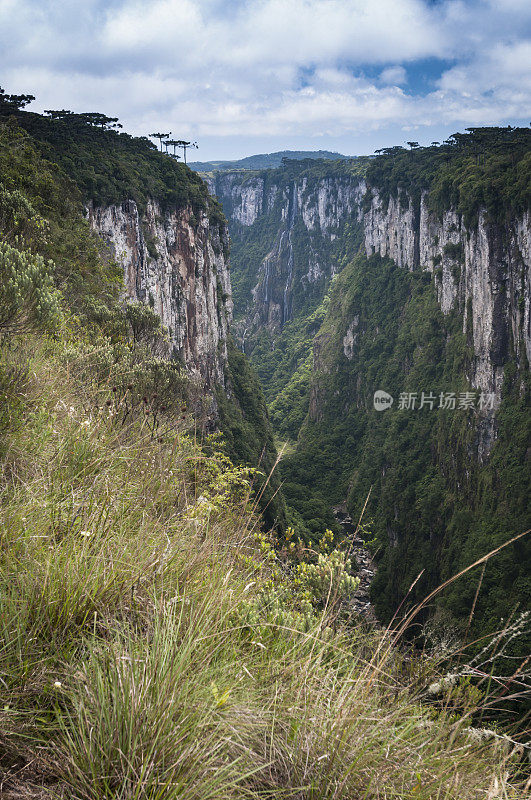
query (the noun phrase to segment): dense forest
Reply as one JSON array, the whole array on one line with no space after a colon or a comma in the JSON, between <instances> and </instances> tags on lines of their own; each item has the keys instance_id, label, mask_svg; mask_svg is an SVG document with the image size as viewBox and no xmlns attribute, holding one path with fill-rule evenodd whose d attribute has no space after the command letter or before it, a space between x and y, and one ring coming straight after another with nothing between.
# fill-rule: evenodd
<instances>
[{"instance_id":1,"label":"dense forest","mask_svg":"<svg viewBox=\"0 0 531 800\"><path fill-rule=\"evenodd\" d=\"M219 210L207 191L205 184L194 172L170 156L162 159L156 146L146 137L134 137L118 129L122 126L114 119L95 113L77 114L66 110L58 111L51 110L45 115L24 111L25 102L4 93L0 97L0 117L11 118L31 136L35 146L44 158L59 165L81 191L83 198L93 200L96 204L121 202L128 199L135 200L140 207L144 207L148 197L156 197L163 206L170 204L179 206L190 205L197 210L208 208L211 214L219 214Z\"/></svg>"},{"instance_id":2,"label":"dense forest","mask_svg":"<svg viewBox=\"0 0 531 800\"><path fill-rule=\"evenodd\" d=\"M387 390L397 401L401 392L419 392L419 386L437 398L451 386L456 395L473 391L466 378L470 348L458 312L445 317L439 308L430 272L408 272L377 256L367 259L360 254L333 284L328 312L314 344L314 373L311 385L319 407L304 423L295 454L285 457L281 466L286 497L315 537L329 521L318 509L347 499L353 514L358 516L371 489L366 513L373 547L378 551L379 565L372 589L373 602L382 620L391 617L419 573L423 572L410 597L421 599L428 591L491 549L525 530L529 515L529 472L526 454L529 441L529 376L519 377L511 364L507 370L497 438L489 461L482 466L470 457L477 436L474 410L431 410L374 412L372 398L375 387ZM501 616L508 617L516 606L526 610L530 600L529 542L519 541L495 558L484 571L476 621L478 631L494 627ZM442 596L441 601L456 626L465 622L477 587L478 574L472 574ZM341 345L347 324L357 316L361 342L349 361Z\"/></svg>"},{"instance_id":3,"label":"dense forest","mask_svg":"<svg viewBox=\"0 0 531 800\"><path fill-rule=\"evenodd\" d=\"M472 225L480 210L484 209L492 220L505 221L528 210L531 202L530 172L531 168L531 129L508 127L470 128L464 133L457 133L441 144L436 143L429 147L420 147L415 142L410 150L401 147L385 148L381 155L371 161L367 176L369 184L378 189L383 198L403 192L418 201L420 191L429 190L429 207L438 214L451 207L462 214L467 225Z\"/></svg>"},{"instance_id":4,"label":"dense forest","mask_svg":"<svg viewBox=\"0 0 531 800\"><path fill-rule=\"evenodd\" d=\"M249 323L257 313L256 286L282 220L278 207L287 208L291 190L305 181L304 199L318 180L338 181L349 173L367 181L362 207L366 212L377 195L383 214L391 196L412 213L412 225L419 227L421 195L435 220L452 208L469 233L476 229L481 212L490 239L508 248L511 223L531 207L531 130L510 128L474 128L429 147L390 148L367 160L310 164L286 162L276 170L243 176L231 185L244 188L259 178L264 180L264 197L270 186L278 187L275 202L249 226L232 218L236 194L224 202L233 240L234 277L238 330L263 385L275 434L288 447L280 465L290 524L307 541L316 541L328 527L341 535L331 507L345 503L356 520L369 497L364 516L365 536L377 556L378 571L372 587L373 602L381 620L389 620L404 600L412 604L480 556L527 529L529 518L529 370L524 347L500 333L492 345L491 358L505 366L501 402L494 424L471 409L396 413L399 394L425 390L437 398L444 391L481 396L470 383L475 358L470 309L457 299L452 312L443 314L438 300L442 278L441 255L405 270L378 256L366 257L362 223L353 214L331 229L336 236L310 231L300 215L293 224L293 315L279 329ZM531 597L529 542L520 540L493 559L485 569L468 574L440 597L432 610L458 636L467 626L470 606L476 604L471 632L478 636L495 629L501 619L527 610ZM444 254L453 279L460 288L467 239L445 244ZM380 387L395 396L395 409L388 414L374 414L372 395ZM316 254L329 269L316 284L304 283L307 265ZM497 437L487 460L478 457L480 439L492 423ZM522 262L515 282L520 319L525 308L525 269ZM525 655L529 648L529 636L515 637L515 651ZM500 296L504 297L503 259L500 255ZM345 352L348 336L355 345Z\"/></svg>"}]
</instances>

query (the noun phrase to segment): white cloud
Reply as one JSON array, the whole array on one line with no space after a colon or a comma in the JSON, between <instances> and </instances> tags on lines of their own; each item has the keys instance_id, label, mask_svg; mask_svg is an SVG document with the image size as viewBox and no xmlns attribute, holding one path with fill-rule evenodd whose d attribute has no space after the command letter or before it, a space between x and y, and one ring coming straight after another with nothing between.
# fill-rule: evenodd
<instances>
[{"instance_id":1,"label":"white cloud","mask_svg":"<svg viewBox=\"0 0 531 800\"><path fill-rule=\"evenodd\" d=\"M380 76L380 82L386 85L402 85L407 83L407 73L403 66L392 66L383 70Z\"/></svg>"},{"instance_id":2,"label":"white cloud","mask_svg":"<svg viewBox=\"0 0 531 800\"><path fill-rule=\"evenodd\" d=\"M2 83L8 91L30 91L38 96L36 108L69 107L75 110L99 110L120 117L129 131L142 134L163 126L190 136L263 137L334 135L396 127L502 123L508 119L526 119L531 105L531 43L524 35L531 22L531 10L523 0L445 0L435 4L420 0L147 0L61 0L0 0L0 60ZM451 66L421 94L407 87L430 84L414 80L426 59L449 59Z\"/></svg>"}]
</instances>

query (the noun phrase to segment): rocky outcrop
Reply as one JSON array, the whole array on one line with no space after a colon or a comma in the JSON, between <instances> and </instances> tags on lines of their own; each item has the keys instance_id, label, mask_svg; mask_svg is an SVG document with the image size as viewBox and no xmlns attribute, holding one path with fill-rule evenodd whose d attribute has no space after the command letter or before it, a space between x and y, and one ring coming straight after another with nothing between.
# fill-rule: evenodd
<instances>
[{"instance_id":1,"label":"rocky outcrop","mask_svg":"<svg viewBox=\"0 0 531 800\"><path fill-rule=\"evenodd\" d=\"M224 382L224 373L227 356L226 341L232 311L231 290L228 262L228 235L225 225L211 224L206 210L196 217L190 208L164 210L157 201L151 199L142 215L134 201L130 200L118 205L100 206L88 205L87 212L89 223L111 247L115 257L123 267L126 299L149 304L160 317L169 334L171 357L179 359L191 373L200 376L208 388Z\"/></svg>"},{"instance_id":2,"label":"rocky outcrop","mask_svg":"<svg viewBox=\"0 0 531 800\"><path fill-rule=\"evenodd\" d=\"M254 225L260 214L274 201L274 190L265 193L265 178L260 176L247 176L240 171L236 172L218 173L213 176L206 175L205 180L211 194L216 196L223 202L224 212L230 219L246 226Z\"/></svg>"},{"instance_id":3,"label":"rocky outcrop","mask_svg":"<svg viewBox=\"0 0 531 800\"><path fill-rule=\"evenodd\" d=\"M499 404L504 368L512 346L518 358L525 349L527 360L531 359L531 321L530 317L531 279L531 237L529 214L504 226L488 220L484 212L480 213L475 226L466 227L462 217L454 210L449 210L438 216L429 211L426 192L416 204L407 196L391 197L385 205L376 191L372 190L371 205L364 218L364 237L367 256L375 253L392 258L399 266L412 270L419 268L433 273L441 309L446 314L456 307L462 312L464 332L469 332L474 353L474 360L469 378L473 386L486 394L493 394L495 405Z\"/></svg>"}]
</instances>

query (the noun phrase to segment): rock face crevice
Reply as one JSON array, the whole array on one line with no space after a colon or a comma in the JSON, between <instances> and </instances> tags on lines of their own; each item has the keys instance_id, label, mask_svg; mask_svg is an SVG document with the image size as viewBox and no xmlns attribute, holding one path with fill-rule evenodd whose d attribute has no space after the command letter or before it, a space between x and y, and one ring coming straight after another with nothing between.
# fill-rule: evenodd
<instances>
[{"instance_id":1,"label":"rock face crevice","mask_svg":"<svg viewBox=\"0 0 531 800\"><path fill-rule=\"evenodd\" d=\"M159 316L169 335L169 355L180 360L191 374L198 375L209 389L217 384L224 385L227 356L227 333L232 314L231 288L228 261L228 233L224 225L210 223L207 212L203 212L197 217L190 208L164 210L156 200L150 200L142 215L134 201L130 200L117 205L100 206L88 205L87 212L89 223L109 246L124 271L125 295L128 300L149 304Z\"/></svg>"}]
</instances>

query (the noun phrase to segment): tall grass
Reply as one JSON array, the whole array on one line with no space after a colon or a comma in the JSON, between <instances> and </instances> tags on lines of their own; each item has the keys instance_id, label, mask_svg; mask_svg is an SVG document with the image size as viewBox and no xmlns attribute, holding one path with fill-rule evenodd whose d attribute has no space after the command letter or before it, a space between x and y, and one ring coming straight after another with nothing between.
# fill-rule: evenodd
<instances>
[{"instance_id":1,"label":"tall grass","mask_svg":"<svg viewBox=\"0 0 531 800\"><path fill-rule=\"evenodd\" d=\"M437 675L434 660L410 660L407 668L389 633L368 630L362 625L333 623L325 606L303 619L290 604L289 577L276 578L272 552L260 550L247 479L220 455L207 456L196 441L185 433L188 419L158 429L156 437L140 418L120 426L106 404L97 411L73 378L58 347L29 340L22 356L27 362L22 423L4 431L0 515L0 797L11 798L59 797L80 800L229 800L233 798L334 798L346 800L524 798L524 780L511 777L515 754L497 741L474 741L468 733L466 715L445 704L435 712L420 701Z\"/></svg>"}]
</instances>

